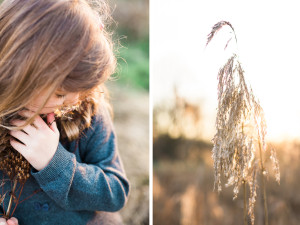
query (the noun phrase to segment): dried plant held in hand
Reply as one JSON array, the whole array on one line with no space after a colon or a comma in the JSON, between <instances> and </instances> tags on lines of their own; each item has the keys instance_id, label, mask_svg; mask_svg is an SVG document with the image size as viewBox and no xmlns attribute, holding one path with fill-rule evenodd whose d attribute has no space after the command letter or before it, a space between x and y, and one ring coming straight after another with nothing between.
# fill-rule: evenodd
<instances>
[{"instance_id":1,"label":"dried plant held in hand","mask_svg":"<svg viewBox=\"0 0 300 225\"><path fill-rule=\"evenodd\" d=\"M256 194L257 184L256 177L259 166L263 176L267 173L263 165L262 152L266 152L266 144L265 140L266 132L266 124L262 108L257 100L256 100L251 88L245 82L244 72L236 54L233 54L219 71L218 76L218 105L216 121L216 133L213 139L214 145L212 152L213 156L215 172L215 187L220 191L222 190L221 181L221 174L223 174L227 181L226 186L233 186L234 200L237 196L241 185L248 184L250 191L248 213L254 225L254 206L256 199ZM207 45L211 40L216 32L224 25L229 25L233 29L232 25L229 22L221 21L214 26L208 37ZM276 179L279 183L279 166L274 149L271 154L275 167Z\"/></svg>"},{"instance_id":2,"label":"dried plant held in hand","mask_svg":"<svg viewBox=\"0 0 300 225\"><path fill-rule=\"evenodd\" d=\"M4 127L0 126L0 168L12 181L16 177L18 181L22 184L24 184L27 179L29 178L30 174L30 169L31 167L27 160L18 152L11 146L10 142L10 138L16 139L9 134L9 130ZM10 115L0 119L1 125L7 126L11 126L10 121L15 119L19 119L24 120L24 117L23 117L18 114L13 114L11 115Z\"/></svg>"}]
</instances>

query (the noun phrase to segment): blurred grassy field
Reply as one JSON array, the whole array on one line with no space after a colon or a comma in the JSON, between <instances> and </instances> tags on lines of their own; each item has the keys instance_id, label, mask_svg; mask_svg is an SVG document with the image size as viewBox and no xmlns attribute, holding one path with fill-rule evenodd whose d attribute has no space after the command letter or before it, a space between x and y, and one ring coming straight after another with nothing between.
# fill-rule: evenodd
<instances>
[{"instance_id":1,"label":"blurred grassy field","mask_svg":"<svg viewBox=\"0 0 300 225\"><path fill-rule=\"evenodd\" d=\"M108 86L111 93L112 103L114 110L114 123L117 135L119 151L123 162L126 173L131 185L131 188L128 202L125 207L121 210L121 214L126 225L149 225L149 105L148 107L149 98L148 93L134 90L129 90L117 83L113 83Z\"/></svg>"},{"instance_id":2,"label":"blurred grassy field","mask_svg":"<svg viewBox=\"0 0 300 225\"><path fill-rule=\"evenodd\" d=\"M121 210L121 214L126 225L149 225L149 2L146 0L112 0L110 3L113 9L113 17L115 21L116 30L114 42L119 43L116 47L118 48L117 55L118 65L114 81L109 83L109 89L114 110L115 117L114 121L118 138L120 152L128 178L131 184L131 191L127 205Z\"/></svg>"},{"instance_id":3,"label":"blurred grassy field","mask_svg":"<svg viewBox=\"0 0 300 225\"><path fill-rule=\"evenodd\" d=\"M149 91L149 41L148 37L143 39L136 42L128 43L127 47L120 49L119 65L118 70L118 78L117 82L129 88L132 88L140 90L144 90Z\"/></svg>"},{"instance_id":4,"label":"blurred grassy field","mask_svg":"<svg viewBox=\"0 0 300 225\"><path fill-rule=\"evenodd\" d=\"M214 175L213 162L211 156L212 144L206 142L183 139L173 139L167 136L159 136L154 143L154 175L153 188L154 206L153 210L154 216L154 224L175 225L234 225L243 223L243 197L241 192L237 199L233 200L233 192L232 188L225 188L223 184L223 191L219 194L213 190L214 182ZM298 177L300 173L300 141L293 142L285 142L275 145L277 152L280 165L281 179L281 183L279 186L274 179L273 174L269 174L267 184L267 194L269 217L269 224L274 225L295 225L300 224L300 183ZM263 204L260 187L258 190L258 195L255 210L256 217L255 222L256 225L263 225ZM269 160L266 167L271 171L271 166ZM258 186L261 187L260 181Z\"/></svg>"},{"instance_id":5,"label":"blurred grassy field","mask_svg":"<svg viewBox=\"0 0 300 225\"><path fill-rule=\"evenodd\" d=\"M212 142L199 138L189 138L185 129L188 126L190 131L196 130L203 119L200 112L201 105L190 105L188 101L177 96L176 101L172 106L167 109L164 105L155 107L153 120L154 122L153 157L153 217L153 224L158 225L162 224L167 225L234 225L243 224L243 200L242 189L236 200L233 200L233 191L232 187L224 188L224 177L223 180L223 190L219 195L214 189L214 172L212 156ZM285 141L281 143L272 143L277 152L277 156L279 161L281 180L280 185L275 181L268 149L265 155L265 166L269 172L266 186L269 217L269 225L296 225L300 224L300 183L298 177L300 173L300 140L294 141ZM257 202L255 208L255 225L264 225L263 216L263 201L261 193L261 177L258 175ZM206 131L204 130L197 132L200 134ZM169 124L162 124L168 120Z\"/></svg>"},{"instance_id":6,"label":"blurred grassy field","mask_svg":"<svg viewBox=\"0 0 300 225\"><path fill-rule=\"evenodd\" d=\"M118 65L116 77L117 82L129 89L145 90L149 91L149 2L146 0L112 0L110 3L113 10L113 18L115 21L114 27L116 32L115 36L115 43L119 42L117 46L118 50L117 55L118 61Z\"/></svg>"}]
</instances>

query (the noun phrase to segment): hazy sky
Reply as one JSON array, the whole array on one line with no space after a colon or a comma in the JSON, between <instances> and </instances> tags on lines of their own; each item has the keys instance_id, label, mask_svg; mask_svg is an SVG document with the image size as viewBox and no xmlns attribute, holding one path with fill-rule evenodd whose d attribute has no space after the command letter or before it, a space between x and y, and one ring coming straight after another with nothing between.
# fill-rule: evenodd
<instances>
[{"instance_id":1,"label":"hazy sky","mask_svg":"<svg viewBox=\"0 0 300 225\"><path fill-rule=\"evenodd\" d=\"M172 96L173 85L177 85L179 94L201 104L205 119L205 124L203 129L207 130L207 138L212 138L214 131L214 126L217 103L217 74L220 67L232 53L236 46L233 39L225 52L224 47L229 37L231 37L230 29L223 29L216 35L211 43L205 48L207 35L214 24L222 20L230 21L236 32L238 43L238 52L240 60L245 71L245 77L252 87L255 96L259 99L267 120L269 139L278 140L285 138L300 138L300 72L299 68L300 62L300 15L297 1L214 1L188 0L184 1L174 0L150 0L150 32L151 88L154 105Z\"/></svg>"}]
</instances>

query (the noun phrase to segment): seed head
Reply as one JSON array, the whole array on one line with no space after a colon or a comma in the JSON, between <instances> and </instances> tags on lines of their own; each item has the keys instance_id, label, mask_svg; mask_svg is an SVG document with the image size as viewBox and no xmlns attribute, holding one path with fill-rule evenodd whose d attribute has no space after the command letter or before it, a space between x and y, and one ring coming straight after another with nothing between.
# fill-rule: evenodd
<instances>
[{"instance_id":1,"label":"seed head","mask_svg":"<svg viewBox=\"0 0 300 225\"><path fill-rule=\"evenodd\" d=\"M218 104L216 120L216 133L213 139L214 145L212 151L212 156L214 161L215 177L215 181L214 188L220 192L222 190L221 179L221 174L223 174L227 181L225 187L233 186L233 192L234 200L238 195L240 187L245 181L248 184L250 192L248 213L254 225L254 205L256 201L257 175L259 162L260 158L258 153L261 151L266 152L266 143L265 139L267 126L265 120L263 110L258 101L255 97L251 88L245 81L244 72L236 54L233 54L219 71L218 76ZM275 151L272 147L271 152L271 159L273 163L278 183L280 179L279 170L279 165ZM209 36L207 44L209 43L217 31L224 25L228 25L233 29L232 25L227 22L221 21L214 26L212 31ZM267 173L266 169L261 167L262 173Z\"/></svg>"}]
</instances>

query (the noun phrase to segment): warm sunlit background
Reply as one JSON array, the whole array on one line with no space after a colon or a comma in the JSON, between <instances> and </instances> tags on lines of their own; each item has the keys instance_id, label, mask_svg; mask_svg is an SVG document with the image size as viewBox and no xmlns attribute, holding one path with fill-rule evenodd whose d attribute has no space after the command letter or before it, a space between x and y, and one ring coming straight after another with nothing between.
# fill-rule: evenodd
<instances>
[{"instance_id":1,"label":"warm sunlit background","mask_svg":"<svg viewBox=\"0 0 300 225\"><path fill-rule=\"evenodd\" d=\"M299 102L300 90L299 86L300 78L299 69L300 41L299 22L300 18L296 1L279 2L265 1L204 1L188 0L184 2L176 0L172 1L168 0L162 1L152 0L151 16L151 47L153 75L153 99L155 105L173 97L173 86L177 86L179 95L201 105L203 115L209 122L205 124L206 138L210 138L213 134L214 123L210 122L215 118L215 110L217 102L217 73L220 67L232 52L230 47L236 44L233 38L230 43L225 53L224 48L228 39L232 36L229 29L222 29L210 44L205 49L208 34L214 24L222 20L228 20L233 26L237 35L239 56L246 74L246 78L252 86L254 93L259 99L265 112L268 126L268 137L274 140L289 138L300 138L300 106Z\"/></svg>"},{"instance_id":2,"label":"warm sunlit background","mask_svg":"<svg viewBox=\"0 0 300 225\"><path fill-rule=\"evenodd\" d=\"M300 90L299 86L300 80L299 62L300 58L300 41L298 3L294 1L208 1L189 0L185 1L171 0L160 1L152 0L150 9L151 51L151 60L152 92L154 109L153 120L153 148L154 163L153 170L154 224L179 224L183 225L204 224L222 225L242 224L243 208L242 196L233 202L231 188L224 188L220 195L213 191L214 175L213 161L211 157L212 141L215 131L215 120L217 104L217 73L234 51L238 53L240 61L245 72L245 77L264 110L267 123L267 140L273 144L278 154L281 176L281 186L275 183L271 168L267 186L270 224L300 224L299 212L300 208L300 184L297 178L300 172ZM237 45L229 27L224 27L218 32L209 45L205 47L208 35L213 25L222 20L229 21L234 27L237 37ZM262 196L258 193L255 224L263 224ZM232 37L228 47L224 50L227 40ZM266 157L266 165L269 166L270 160Z\"/></svg>"}]
</instances>

